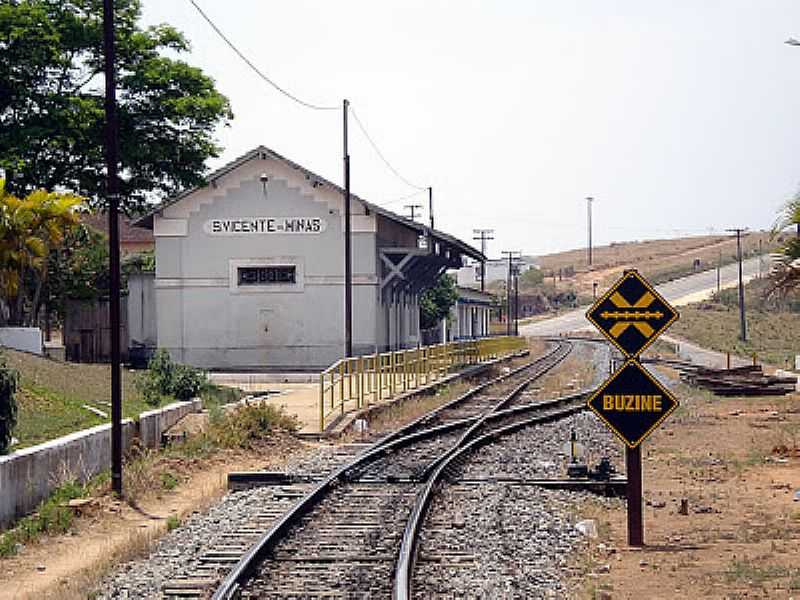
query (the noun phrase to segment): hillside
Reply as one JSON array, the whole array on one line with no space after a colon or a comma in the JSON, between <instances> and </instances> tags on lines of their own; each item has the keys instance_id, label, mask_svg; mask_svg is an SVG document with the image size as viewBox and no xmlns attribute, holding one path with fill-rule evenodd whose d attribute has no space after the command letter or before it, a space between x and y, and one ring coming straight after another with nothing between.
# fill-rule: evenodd
<instances>
[{"instance_id":1,"label":"hillside","mask_svg":"<svg viewBox=\"0 0 800 600\"><path fill-rule=\"evenodd\" d=\"M547 277L546 282L552 284L554 273L558 279L559 268L562 272L562 280L557 282L557 287L571 288L583 295L591 295L593 282L597 281L600 290L608 286L627 268L636 268L654 283L659 283L700 270L715 268L721 259L724 265L736 260L736 237L724 235L709 235L670 239L624 242L595 247L593 251L593 264L590 270L587 264L587 252L585 248L572 250L541 256L536 259ZM754 232L743 235L743 254L747 257L757 254L760 240L764 252L768 252L774 243L767 232ZM564 276L574 270L574 275ZM699 267L695 267L695 261L699 261Z\"/></svg>"}]
</instances>

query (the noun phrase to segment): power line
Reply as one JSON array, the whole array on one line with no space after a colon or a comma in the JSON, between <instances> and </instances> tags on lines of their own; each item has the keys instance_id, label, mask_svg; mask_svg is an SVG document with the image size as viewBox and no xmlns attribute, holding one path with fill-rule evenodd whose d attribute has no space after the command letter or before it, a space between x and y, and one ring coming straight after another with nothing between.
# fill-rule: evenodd
<instances>
[{"instance_id":1,"label":"power line","mask_svg":"<svg viewBox=\"0 0 800 600\"><path fill-rule=\"evenodd\" d=\"M403 176L386 158L372 138L359 118L351 104L350 110L359 128L378 156L390 171L400 180L410 187L422 191L426 191L428 188L424 186L420 186L413 183Z\"/></svg>"},{"instance_id":2,"label":"power line","mask_svg":"<svg viewBox=\"0 0 800 600\"><path fill-rule=\"evenodd\" d=\"M285 96L291 99L297 103L308 108L316 110L337 110L341 107L335 106L319 105L307 102L301 99L282 87L261 71L239 50L200 7L194 0L188 0L203 18L227 45L256 73L259 77Z\"/></svg>"},{"instance_id":3,"label":"power line","mask_svg":"<svg viewBox=\"0 0 800 600\"><path fill-rule=\"evenodd\" d=\"M421 190L417 190L409 194L390 200L378 203L377 202L377 206L381 206L381 207L407 200L414 197L419 195L428 190L422 188Z\"/></svg>"}]
</instances>

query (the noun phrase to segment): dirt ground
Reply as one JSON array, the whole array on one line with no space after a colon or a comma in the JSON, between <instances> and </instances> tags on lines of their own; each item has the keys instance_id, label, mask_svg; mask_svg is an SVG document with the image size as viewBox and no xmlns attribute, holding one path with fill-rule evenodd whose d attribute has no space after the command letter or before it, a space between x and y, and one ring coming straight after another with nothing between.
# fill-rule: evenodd
<instances>
[{"instance_id":1,"label":"dirt ground","mask_svg":"<svg viewBox=\"0 0 800 600\"><path fill-rule=\"evenodd\" d=\"M77 599L86 597L86 591L111 565L145 554L152 543L167 531L167 520L171 517L181 520L195 511L203 511L225 493L228 471L274 468L284 463L288 457L309 451L313 447L288 436L281 436L268 446L255 451L223 451L209 459L196 463L190 470L180 473L188 480L175 489L148 496L133 506L104 497L87 506L69 534L42 538L38 542L26 547L17 556L0 560L0 600L21 600L31 598Z\"/></svg>"},{"instance_id":2,"label":"dirt ground","mask_svg":"<svg viewBox=\"0 0 800 600\"><path fill-rule=\"evenodd\" d=\"M683 406L644 443L645 549L627 548L626 511L605 508L599 503L588 506L585 514L597 520L599 536L592 546L578 597L612 599L684 599L800 598L800 493L800 407L800 394L776 398L717 398L705 392L684 388L678 397ZM679 514L681 499L688 500L688 515Z\"/></svg>"}]
</instances>

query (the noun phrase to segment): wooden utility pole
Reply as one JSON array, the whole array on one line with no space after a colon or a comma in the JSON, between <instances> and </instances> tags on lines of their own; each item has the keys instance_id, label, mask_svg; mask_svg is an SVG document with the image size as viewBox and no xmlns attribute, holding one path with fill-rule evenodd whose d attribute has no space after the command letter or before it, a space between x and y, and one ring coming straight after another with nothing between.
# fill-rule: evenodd
<instances>
[{"instance_id":1,"label":"wooden utility pole","mask_svg":"<svg viewBox=\"0 0 800 600\"><path fill-rule=\"evenodd\" d=\"M115 42L114 9L113 0L103 0L104 61L105 81L105 154L107 175L106 194L108 205L110 269L110 329L111 357L111 420L112 424L111 439L112 460L111 471L113 492L121 497L123 490L122 483L122 430L121 426L122 412L120 339L120 256L118 223L119 197L118 165L119 159L119 137L116 97Z\"/></svg>"},{"instance_id":2,"label":"wooden utility pole","mask_svg":"<svg viewBox=\"0 0 800 600\"><path fill-rule=\"evenodd\" d=\"M587 197L587 215L588 237L588 265L592 267L592 205L593 197Z\"/></svg>"},{"instance_id":3,"label":"wooden utility pole","mask_svg":"<svg viewBox=\"0 0 800 600\"><path fill-rule=\"evenodd\" d=\"M418 204L412 204L408 205L403 206L410 211L410 218L413 222L415 220L417 215L416 211L422 209L422 205Z\"/></svg>"},{"instance_id":4,"label":"wooden utility pole","mask_svg":"<svg viewBox=\"0 0 800 600\"><path fill-rule=\"evenodd\" d=\"M432 187L428 187L429 211L429 217L430 227L433 231L434 227L434 221L433 202Z\"/></svg>"},{"instance_id":5,"label":"wooden utility pole","mask_svg":"<svg viewBox=\"0 0 800 600\"><path fill-rule=\"evenodd\" d=\"M345 222L344 243L345 305L345 357L352 357L352 271L351 238L350 175L350 161L348 145L348 114L349 100L343 99L343 151L344 173L344 205Z\"/></svg>"},{"instance_id":6,"label":"wooden utility pole","mask_svg":"<svg viewBox=\"0 0 800 600\"><path fill-rule=\"evenodd\" d=\"M738 272L738 291L739 301L740 323L740 337L741 341L747 341L746 321L745 312L745 299L744 294L742 257L741 234L748 230L745 228L731 228L726 230L736 234L737 244Z\"/></svg>"},{"instance_id":7,"label":"wooden utility pole","mask_svg":"<svg viewBox=\"0 0 800 600\"><path fill-rule=\"evenodd\" d=\"M512 300L511 302L512 287L513 261L521 256L521 251L503 251L502 255L508 258L508 266L506 292L507 306L507 335L512 336Z\"/></svg>"},{"instance_id":8,"label":"wooden utility pole","mask_svg":"<svg viewBox=\"0 0 800 600\"><path fill-rule=\"evenodd\" d=\"M487 245L487 241L490 241L494 239L493 235L494 231L493 229L473 229L473 240L479 240L481 243L481 252L486 258ZM485 291L485 277L486 261L482 260L480 265L481 273L481 292Z\"/></svg>"}]
</instances>

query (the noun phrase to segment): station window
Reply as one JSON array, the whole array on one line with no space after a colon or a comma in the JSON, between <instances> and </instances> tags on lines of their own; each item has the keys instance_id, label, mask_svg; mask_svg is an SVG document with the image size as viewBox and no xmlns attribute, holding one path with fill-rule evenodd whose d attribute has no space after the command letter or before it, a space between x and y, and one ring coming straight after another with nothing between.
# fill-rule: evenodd
<instances>
[{"instance_id":1,"label":"station window","mask_svg":"<svg viewBox=\"0 0 800 600\"><path fill-rule=\"evenodd\" d=\"M244 267L238 267L238 286L281 284L292 284L296 283L296 268L293 264L292 266L266 266Z\"/></svg>"}]
</instances>

